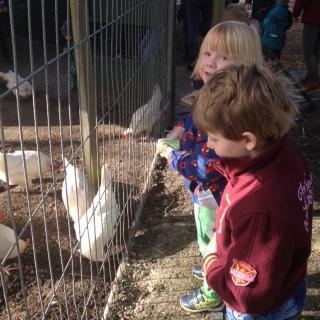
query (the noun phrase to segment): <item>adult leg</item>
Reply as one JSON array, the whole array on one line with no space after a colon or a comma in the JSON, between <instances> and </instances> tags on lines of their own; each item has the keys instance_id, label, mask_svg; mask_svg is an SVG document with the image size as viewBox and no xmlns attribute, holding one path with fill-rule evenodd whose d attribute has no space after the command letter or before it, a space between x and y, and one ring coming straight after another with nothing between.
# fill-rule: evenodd
<instances>
[{"instance_id":1,"label":"adult leg","mask_svg":"<svg viewBox=\"0 0 320 320\"><path fill-rule=\"evenodd\" d=\"M10 58L9 52L7 44L6 35L6 33L0 32L0 44L3 57L7 60L11 59Z\"/></svg>"},{"instance_id":2,"label":"adult leg","mask_svg":"<svg viewBox=\"0 0 320 320\"><path fill-rule=\"evenodd\" d=\"M213 4L212 0L208 0L210 1L201 2L200 4L201 16L201 35L203 36L207 35L206 34L210 29L212 25L212 20Z\"/></svg>"},{"instance_id":3,"label":"adult leg","mask_svg":"<svg viewBox=\"0 0 320 320\"><path fill-rule=\"evenodd\" d=\"M188 59L189 51L188 46L189 48L188 43L188 28L187 17L185 17L182 22L183 26L184 36L184 54L186 59Z\"/></svg>"},{"instance_id":4,"label":"adult leg","mask_svg":"<svg viewBox=\"0 0 320 320\"><path fill-rule=\"evenodd\" d=\"M6 61L10 62L12 61L8 45L7 40L7 38L10 34L10 22L8 13L0 16L0 45L2 53Z\"/></svg>"},{"instance_id":5,"label":"adult leg","mask_svg":"<svg viewBox=\"0 0 320 320\"><path fill-rule=\"evenodd\" d=\"M303 33L303 55L307 70L306 80L315 82L319 81L319 71L318 67L319 57L319 26L314 25L304 24Z\"/></svg>"},{"instance_id":6,"label":"adult leg","mask_svg":"<svg viewBox=\"0 0 320 320\"><path fill-rule=\"evenodd\" d=\"M318 29L317 38L316 40L314 52L317 64L319 67L320 57L320 25L318 25ZM318 73L319 75L319 70Z\"/></svg>"},{"instance_id":7,"label":"adult leg","mask_svg":"<svg viewBox=\"0 0 320 320\"><path fill-rule=\"evenodd\" d=\"M191 2L187 1L186 4L187 19L188 29L188 57L190 62L193 62L196 58L198 54L198 42L200 30L200 13L199 4L195 2Z\"/></svg>"}]
</instances>

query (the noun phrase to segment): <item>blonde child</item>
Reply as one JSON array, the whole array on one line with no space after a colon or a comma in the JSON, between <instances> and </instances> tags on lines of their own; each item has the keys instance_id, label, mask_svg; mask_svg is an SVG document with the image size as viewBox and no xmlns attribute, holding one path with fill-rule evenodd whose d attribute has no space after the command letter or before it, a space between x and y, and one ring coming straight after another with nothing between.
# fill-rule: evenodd
<instances>
[{"instance_id":1,"label":"blonde child","mask_svg":"<svg viewBox=\"0 0 320 320\"><path fill-rule=\"evenodd\" d=\"M215 242L213 241L204 260L203 266L209 286L219 294L226 306L226 319L258 320L297 320L303 308L306 295L305 281L308 257L311 251L312 217L312 178L304 160L291 146L287 134L293 122L296 110L284 92L279 81L268 70L254 66L231 66L213 77L201 91L194 110L194 118L199 127L208 133L208 147L212 148L220 158L212 165L227 178L228 182L222 197L215 225Z\"/></svg>"},{"instance_id":2,"label":"blonde child","mask_svg":"<svg viewBox=\"0 0 320 320\"><path fill-rule=\"evenodd\" d=\"M207 136L194 123L191 114L182 119L178 120L173 130L169 133L168 138L179 138L181 147L178 151L165 144L158 143L158 152L167 159L170 167L184 177L186 189L190 192L193 204L197 231L197 238L200 254L205 256L210 237L210 232L213 228L215 217L215 211L209 207L199 205L199 193L204 190L210 190L218 204L225 185L225 180L217 170L212 168L211 163L218 158L214 151L207 149ZM194 78L203 80L206 84L216 72L231 64L239 64L250 65L254 63L262 66L263 60L259 36L255 29L242 22L230 21L218 24L209 31L205 37L201 46L199 56L193 74ZM193 312L210 311L220 307L222 302L215 292L209 289L205 282L203 286L191 295L182 296L180 300L181 306L188 311ZM195 277L203 280L202 267L196 266L192 271Z\"/></svg>"}]
</instances>

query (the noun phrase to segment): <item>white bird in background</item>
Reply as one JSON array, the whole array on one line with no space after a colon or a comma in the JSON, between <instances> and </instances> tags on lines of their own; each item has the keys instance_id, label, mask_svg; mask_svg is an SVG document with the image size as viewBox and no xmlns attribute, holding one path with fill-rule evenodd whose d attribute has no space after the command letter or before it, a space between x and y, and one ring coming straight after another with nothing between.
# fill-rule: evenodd
<instances>
[{"instance_id":1,"label":"white bird in background","mask_svg":"<svg viewBox=\"0 0 320 320\"><path fill-rule=\"evenodd\" d=\"M25 188L25 183L23 162L22 151L20 150L12 153L6 153L7 164L9 183L11 185L17 185L21 186ZM38 151L32 150L25 150L24 152L27 175L28 186L31 187L32 183L32 178L39 178L40 176L39 168L38 163ZM51 168L51 163L50 158L46 155L40 152L40 159L42 174L47 171ZM0 180L6 182L6 175L4 158L4 154L0 151Z\"/></svg>"},{"instance_id":2,"label":"white bird in background","mask_svg":"<svg viewBox=\"0 0 320 320\"><path fill-rule=\"evenodd\" d=\"M14 245L16 241L16 237L13 229L5 225L1 224L0 225L0 260L3 260L7 254L10 248ZM30 240L25 241L21 239L18 239L18 241L19 251L21 255L30 244ZM18 249L16 245L15 245L11 251L7 258L8 259L16 258L18 255ZM0 221L4 219L4 214L0 212Z\"/></svg>"},{"instance_id":3,"label":"white bird in background","mask_svg":"<svg viewBox=\"0 0 320 320\"><path fill-rule=\"evenodd\" d=\"M104 257L104 253L103 249L105 244L109 242L112 238L117 220L120 214L120 210L111 186L111 174L106 165L103 165L101 171L101 183L98 191L93 200L91 205L85 214L81 218L80 220L74 222L74 226L77 240L80 242L80 248L79 252L87 258L96 261L103 261Z\"/></svg>"},{"instance_id":4,"label":"white bird in background","mask_svg":"<svg viewBox=\"0 0 320 320\"><path fill-rule=\"evenodd\" d=\"M81 168L73 166L67 159L63 158L64 163L66 172L65 173L65 179L62 186L62 198L64 205L73 221L78 221L85 212L86 210L86 198L87 200L86 189L88 192L88 180L84 175Z\"/></svg>"},{"instance_id":5,"label":"white bird in background","mask_svg":"<svg viewBox=\"0 0 320 320\"><path fill-rule=\"evenodd\" d=\"M124 131L123 136L126 137L131 134L136 135L143 133L149 134L152 128L161 115L160 105L162 98L161 90L158 84L156 84L153 89L152 97L147 103L138 109L133 113L129 127Z\"/></svg>"},{"instance_id":6,"label":"white bird in background","mask_svg":"<svg viewBox=\"0 0 320 320\"><path fill-rule=\"evenodd\" d=\"M10 69L7 73L1 72L0 73L0 79L4 80L6 82L6 86L8 90L10 90L13 89L13 94L14 93L17 97L17 89L14 89L18 84L19 88L19 93L20 97L24 98L28 97L32 95L32 85L27 81L19 75L17 73L18 83L17 85L16 78L16 74L12 71Z\"/></svg>"}]
</instances>

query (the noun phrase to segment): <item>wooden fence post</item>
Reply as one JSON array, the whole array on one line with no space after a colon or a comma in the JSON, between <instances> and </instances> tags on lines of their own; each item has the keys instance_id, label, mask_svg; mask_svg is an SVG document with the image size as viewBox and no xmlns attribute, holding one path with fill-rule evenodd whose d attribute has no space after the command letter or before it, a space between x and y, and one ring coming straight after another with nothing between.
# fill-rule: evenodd
<instances>
[{"instance_id":1,"label":"wooden fence post","mask_svg":"<svg viewBox=\"0 0 320 320\"><path fill-rule=\"evenodd\" d=\"M98 188L97 179L98 170L97 147L97 130L95 129L96 121L96 111L94 97L94 77L93 73L91 49L89 34L89 17L88 2L75 0L70 0L70 7L72 26L73 43L75 44L75 57L77 76L78 89L80 101L80 123L82 131L83 151L86 172L89 183L89 197L92 199Z\"/></svg>"}]
</instances>

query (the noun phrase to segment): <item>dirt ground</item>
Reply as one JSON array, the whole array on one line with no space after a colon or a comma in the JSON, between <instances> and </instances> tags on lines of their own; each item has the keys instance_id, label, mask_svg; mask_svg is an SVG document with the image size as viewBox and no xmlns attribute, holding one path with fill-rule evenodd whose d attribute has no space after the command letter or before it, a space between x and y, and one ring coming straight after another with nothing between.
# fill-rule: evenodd
<instances>
[{"instance_id":1,"label":"dirt ground","mask_svg":"<svg viewBox=\"0 0 320 320\"><path fill-rule=\"evenodd\" d=\"M125 158L116 170L114 178L118 192L116 196L123 212L118 222L120 227L114 236L114 243L109 249L109 256L105 264L93 263L76 253L70 259L70 251L74 250L77 243L72 222L68 217L61 196L61 189L64 178L62 168L55 170L55 179L54 183L50 172L44 175L42 189L38 180L34 179L28 196L22 187L12 187L8 194L5 182L0 181L0 211L8 214L3 223L11 226L8 209L11 207L17 230L22 233L21 239L33 239L31 248L21 255L21 274L17 259L9 260L5 266L12 269L6 287L7 303L0 287L0 319L9 319L6 307L8 305L12 319L21 320L26 318L26 304L30 319L40 319L45 308L48 308L46 319L78 319L83 312L84 302L87 301L87 319L100 319L110 290L110 284L115 275L117 267L122 256L128 234L126 230L133 220L133 213L137 208L148 168L143 165L152 161L151 144L144 142L136 143L135 147L139 149L144 161L131 154L131 159ZM100 144L108 147L105 163L112 165L119 159L121 150L116 139L111 144L107 142L103 143L103 130L99 131ZM5 128L7 152L20 149L18 133L16 128ZM59 143L59 128L53 128L51 133L52 141L52 152L56 159L61 159L61 149ZM40 148L43 153L49 154L48 143L48 132L46 128L39 128L38 136ZM24 128L25 142L25 149L35 149L33 128ZM73 147L79 146L79 127L75 127L73 134ZM127 199L130 191L132 196L130 206L124 207L124 202L120 198ZM134 165L136 170L129 171L125 168ZM67 155L71 147L66 145L64 149ZM100 150L101 162L106 150ZM79 155L75 161L78 166L81 162ZM29 217L32 212L32 223L28 225ZM39 295L41 295L43 305L39 307L40 302ZM67 128L64 133L68 137ZM91 300L87 297L92 293ZM43 200L43 205L39 205Z\"/></svg>"},{"instance_id":2,"label":"dirt ground","mask_svg":"<svg viewBox=\"0 0 320 320\"><path fill-rule=\"evenodd\" d=\"M60 190L63 179L62 173L59 169L55 174L56 180L56 188L52 188L52 178L50 174L44 176L44 191L48 193L43 206L37 208L42 192L37 184L32 188L30 200L18 187L11 189L9 198L4 183L0 182L0 211L5 211L11 205L19 232L29 219L29 210L25 207L29 200L30 211L35 210L33 222L36 232L34 247L37 254L37 268L35 264L33 251L29 251L22 256L22 276L17 270L12 273L7 289L8 303L10 307L12 319L18 320L26 318L24 300L28 306L30 319L40 319L42 312L39 296L40 294L45 306L53 299L46 319L76 319L83 311L83 301L88 300L86 319L100 319L110 290L110 281L116 273L116 267L122 256L121 254L110 254L110 258L105 265L93 264L77 255L73 258L73 262L65 271L66 277L61 279L61 273L69 258L70 248L74 246L75 235L62 203ZM209 315L188 315L181 310L178 303L179 296L199 286L199 283L190 276L191 267L200 262L195 241L195 227L190 200L183 187L182 180L177 174L167 169L164 162L159 161L154 172L149 196L144 208L140 225L134 237L134 242L129 252L129 257L123 265L123 276L119 281L109 315L111 319L209 319ZM310 259L308 273L308 299L302 319L320 319L320 260L320 168L319 164L320 134L319 129L320 107L304 118L292 131L292 138L298 149L303 153L311 167L315 179L314 224L313 250ZM134 157L121 164L116 173L117 188L123 189L121 204L123 208L128 192L133 192L131 207L126 223L131 224L133 217L133 209L137 208L141 192L139 187L147 174L147 169L144 165L151 162L150 151L151 145L137 142L135 146L143 157L143 161ZM16 103L14 97L8 97L2 117L2 121L6 127L5 135L10 151L19 148L19 133L16 124ZM290 68L302 68L300 43L301 29L298 25L289 30L287 46L282 56L287 58L282 63ZM23 132L27 147L34 147L34 112L29 111L30 100L23 100L22 105ZM40 127L39 142L42 152L49 153L48 145L47 112L43 106L47 103L43 97L37 101L39 108L36 112ZM115 144L112 148L107 140L105 147L108 151L107 163L111 164L118 158L123 142L114 139ZM50 136L53 144L53 152L57 157L61 156L60 128L56 127L52 131ZM4 296L0 294L0 319L7 319ZM80 138L79 128L75 126L72 137L75 147L80 145ZM177 46L177 65L184 64L181 41ZM99 129L99 139L103 140L105 130L111 130L116 138L120 128ZM69 116L68 112L62 112L62 124L68 124ZM55 109L50 109L49 113L53 122L59 115ZM25 239L31 237L31 231L28 227L21 236ZM71 116L77 122L77 112L71 108ZM45 227L47 231L50 250L45 246L46 236ZM68 129L62 132L66 139L70 140ZM7 265L14 268L19 264L14 260ZM134 190L127 188L129 184L137 186ZM68 155L69 144L63 152ZM25 291L21 290L23 278ZM94 292L90 291L95 280ZM136 172L142 172L138 177ZM92 292L91 298L87 299Z\"/></svg>"},{"instance_id":3,"label":"dirt ground","mask_svg":"<svg viewBox=\"0 0 320 320\"><path fill-rule=\"evenodd\" d=\"M113 243L108 250L108 257L105 264L93 263L76 253L70 258L70 250L75 250L76 240L74 229L62 201L61 189L64 178L63 167L55 168L53 178L51 172L47 172L42 179L42 189L39 179L34 179L28 195L20 186L12 186L8 193L6 183L0 181L0 211L6 213L7 217L2 223L12 226L9 215L10 207L18 231L23 239L33 239L31 249L21 255L21 274L17 259L9 260L5 265L12 270L5 287L5 296L0 284L0 319L9 319L9 310L11 319L20 320L28 318L33 319L40 319L47 307L46 319L78 319L84 313L87 319L100 319L110 290L110 284L115 276L116 270L125 249L125 242L128 237L128 227L134 219L133 213L137 209L143 188L153 156L153 145L149 141L135 140L125 148L128 141L119 138L125 127L120 125L107 125L99 125L98 131L100 162L106 163L115 170L113 179L116 196L122 212L118 223L119 227L113 239ZM21 100L20 111L21 126L25 149L36 150L36 139L37 137L40 151L50 156L50 150L54 159L61 163L62 149L60 142L64 142L63 153L66 158L70 158L72 149L77 150L81 144L78 110L75 103L67 113L67 104L62 104L62 111L60 121L62 125L61 132L59 125L59 114L56 109L57 101L50 101L50 131L48 127L46 104L44 97L37 96L36 100L37 110L32 110L32 99ZM3 100L1 119L4 125L4 133L6 153L21 149L17 117L16 98L12 95ZM81 166L81 156L80 151L75 157L74 165ZM38 128L37 136L33 126L36 117ZM71 135L69 125L70 121L73 125ZM131 196L130 203L126 203L130 192ZM31 212L33 220L29 225ZM0 151L4 151L1 143ZM138 158L135 152L140 153Z\"/></svg>"},{"instance_id":4,"label":"dirt ground","mask_svg":"<svg viewBox=\"0 0 320 320\"><path fill-rule=\"evenodd\" d=\"M202 314L194 315L185 313L179 306L178 300L181 295L192 291L201 284L191 277L191 267L200 262L195 239L195 226L190 201L184 190L181 177L167 168L160 160L154 175L152 188L147 202L144 209L140 227L135 236L134 243L124 267L123 277L119 280L119 284L115 293L110 315L110 319L210 319L210 314ZM313 239L312 253L310 257L307 277L308 285L307 302L301 319L320 319L320 184L320 162L319 158L320 150L320 106L314 110L309 110L291 132L292 141L307 160L314 176L314 206ZM283 66L289 69L296 68L302 71L304 67L301 56L301 25L295 24L289 32L286 47L282 56ZM181 57L182 49L177 47L178 63L185 63Z\"/></svg>"}]
</instances>

